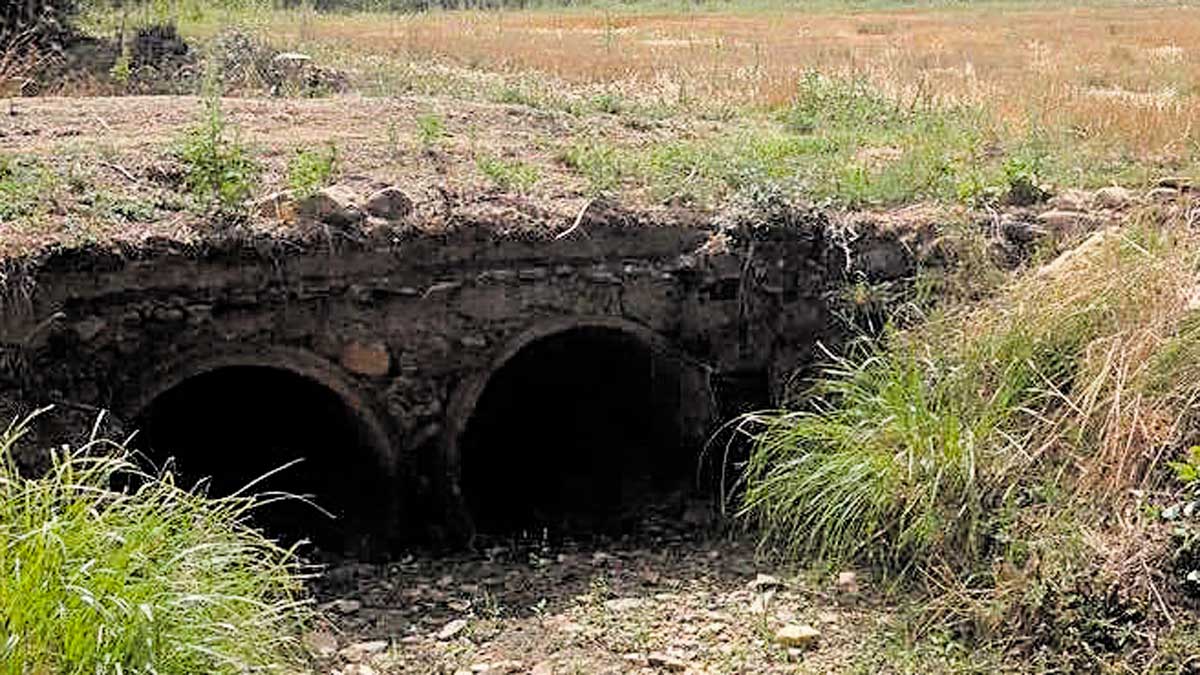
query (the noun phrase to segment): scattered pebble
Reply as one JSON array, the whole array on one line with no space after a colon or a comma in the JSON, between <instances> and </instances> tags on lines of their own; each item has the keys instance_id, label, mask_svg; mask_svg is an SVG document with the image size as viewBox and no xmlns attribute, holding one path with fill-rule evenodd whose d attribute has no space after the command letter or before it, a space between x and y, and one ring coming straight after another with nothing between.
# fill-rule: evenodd
<instances>
[{"instance_id":1,"label":"scattered pebble","mask_svg":"<svg viewBox=\"0 0 1200 675\"><path fill-rule=\"evenodd\" d=\"M362 602L355 599L339 599L331 602L332 609L340 614L347 615L356 613L362 608Z\"/></svg>"},{"instance_id":2,"label":"scattered pebble","mask_svg":"<svg viewBox=\"0 0 1200 675\"><path fill-rule=\"evenodd\" d=\"M444 625L442 629L438 632L436 636L438 640L447 641L454 638L467 628L468 622L463 619L455 619Z\"/></svg>"}]
</instances>

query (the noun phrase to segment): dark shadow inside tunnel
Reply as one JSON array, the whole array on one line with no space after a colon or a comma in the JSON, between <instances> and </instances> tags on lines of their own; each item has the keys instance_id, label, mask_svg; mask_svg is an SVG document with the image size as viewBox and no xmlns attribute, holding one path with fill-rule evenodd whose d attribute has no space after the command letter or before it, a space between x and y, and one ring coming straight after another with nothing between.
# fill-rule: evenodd
<instances>
[{"instance_id":1,"label":"dark shadow inside tunnel","mask_svg":"<svg viewBox=\"0 0 1200 675\"><path fill-rule=\"evenodd\" d=\"M694 423L705 403L687 382L682 363L629 332L612 328L590 327L572 329L533 341L492 374L460 439L461 487L476 530L487 534L550 531L614 533L628 528L652 512L668 515L679 508L695 484L698 450L704 422Z\"/></svg>"},{"instance_id":2,"label":"dark shadow inside tunnel","mask_svg":"<svg viewBox=\"0 0 1200 675\"><path fill-rule=\"evenodd\" d=\"M139 417L137 447L161 468L169 459L181 485L190 487L205 479L209 496L231 495L261 476L298 459L302 461L254 486L251 493L279 492L307 496L334 519L300 500L287 499L263 506L252 514L253 522L286 542L308 539L324 550L339 554L361 546L362 538L378 530L389 514L385 506L388 486L377 455L370 447L368 430L355 410L337 393L314 380L284 369L255 366L231 366L205 372L186 379L156 397Z\"/></svg>"}]
</instances>

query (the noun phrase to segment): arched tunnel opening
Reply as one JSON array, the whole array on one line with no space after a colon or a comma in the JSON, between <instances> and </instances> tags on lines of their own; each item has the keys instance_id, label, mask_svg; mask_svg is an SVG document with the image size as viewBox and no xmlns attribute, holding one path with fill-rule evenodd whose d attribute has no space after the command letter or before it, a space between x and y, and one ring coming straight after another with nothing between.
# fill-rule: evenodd
<instances>
[{"instance_id":1,"label":"arched tunnel opening","mask_svg":"<svg viewBox=\"0 0 1200 675\"><path fill-rule=\"evenodd\" d=\"M506 361L489 379L459 440L461 488L476 531L485 534L552 531L556 532L611 534L628 530L652 513L675 517L695 491L699 453L711 413L704 383L680 360L629 331L605 327L579 327L534 340Z\"/></svg>"},{"instance_id":2,"label":"arched tunnel opening","mask_svg":"<svg viewBox=\"0 0 1200 675\"><path fill-rule=\"evenodd\" d=\"M283 368L239 365L217 368L185 379L154 398L135 421L139 430L137 446L158 467L169 461L181 485L191 487L205 480L209 496L219 497L234 494L255 480L294 461L302 460L255 485L249 493L278 492L307 497L313 505L292 498L275 501L253 511L252 522L287 543L307 539L323 551L336 554L361 552L368 538L383 531L391 515L387 507L390 486L370 438L370 432L358 411L338 393L315 380Z\"/></svg>"}]
</instances>

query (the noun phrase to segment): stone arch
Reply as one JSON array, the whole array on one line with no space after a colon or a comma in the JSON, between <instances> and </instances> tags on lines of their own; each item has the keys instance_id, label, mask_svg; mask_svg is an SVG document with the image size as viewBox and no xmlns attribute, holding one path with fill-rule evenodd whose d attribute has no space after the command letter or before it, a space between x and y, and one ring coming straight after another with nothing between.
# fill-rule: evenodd
<instances>
[{"instance_id":1,"label":"stone arch","mask_svg":"<svg viewBox=\"0 0 1200 675\"><path fill-rule=\"evenodd\" d=\"M340 518L330 522L319 510L296 502L270 508L262 523L283 537L315 539L322 548L340 548L362 554L399 531L400 466L389 427L372 402L338 366L306 350L271 346L230 346L178 358L144 377L144 383L125 400L122 412L137 425L142 440L135 444L156 461L172 458L182 480L211 479L210 490L224 494L294 459L304 460L262 489L313 495L317 504Z\"/></svg>"},{"instance_id":2,"label":"stone arch","mask_svg":"<svg viewBox=\"0 0 1200 675\"><path fill-rule=\"evenodd\" d=\"M536 324L509 341L486 370L461 383L451 400L441 455L447 505L451 515L458 514L461 528L472 532L547 524L549 518L563 518L552 527L571 528L570 519L605 528L644 509L643 488L652 492L675 479L694 481L697 455L716 417L706 368L677 350L664 337L644 326L619 317L567 317ZM506 523L486 501L508 504L511 500L481 497L480 475L499 481L496 489L527 497L529 512L546 511L531 520L514 511ZM583 515L586 498L572 499L573 490L563 487L557 499L551 494L557 486L567 486L573 478L589 491L598 508ZM548 447L554 430L566 436L562 453ZM488 452L480 450L482 437L497 446ZM530 496L539 491L547 493L543 501ZM538 478L527 480L529 471L538 472ZM511 462L497 458L509 454ZM583 380L573 387L575 376Z\"/></svg>"}]
</instances>

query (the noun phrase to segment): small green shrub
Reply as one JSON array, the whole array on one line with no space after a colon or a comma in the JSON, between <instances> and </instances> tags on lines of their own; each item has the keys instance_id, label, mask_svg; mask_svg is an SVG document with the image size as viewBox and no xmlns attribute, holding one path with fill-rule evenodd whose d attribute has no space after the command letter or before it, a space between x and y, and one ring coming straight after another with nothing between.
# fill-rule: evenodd
<instances>
[{"instance_id":1,"label":"small green shrub","mask_svg":"<svg viewBox=\"0 0 1200 675\"><path fill-rule=\"evenodd\" d=\"M288 185L295 194L301 198L310 196L331 183L336 171L337 159L337 146L331 142L323 148L311 149L298 149L289 162L287 169Z\"/></svg>"},{"instance_id":2,"label":"small green shrub","mask_svg":"<svg viewBox=\"0 0 1200 675\"><path fill-rule=\"evenodd\" d=\"M517 160L506 160L490 156L484 156L476 159L476 164L480 171L502 190L514 190L518 192L526 192L532 188L540 178L540 173L536 167Z\"/></svg>"},{"instance_id":3,"label":"small green shrub","mask_svg":"<svg viewBox=\"0 0 1200 675\"><path fill-rule=\"evenodd\" d=\"M246 515L259 503L252 497L213 499L178 488L171 475L151 476L139 471L122 445L97 439L77 449L56 450L49 473L35 479L19 474L12 450L25 428L18 424L0 436L0 674L115 675L133 673L233 675L250 672L299 672L303 657L298 638L312 611L301 596L302 569L291 551L280 548L246 525Z\"/></svg>"},{"instance_id":4,"label":"small green shrub","mask_svg":"<svg viewBox=\"0 0 1200 675\"><path fill-rule=\"evenodd\" d=\"M185 134L178 147L177 156L184 166L184 186L205 210L238 213L244 208L245 201L251 194L262 169L251 156L249 150L236 139L229 137L229 126L222 110L219 97L212 95L205 98L203 117L200 123Z\"/></svg>"},{"instance_id":5,"label":"small green shrub","mask_svg":"<svg viewBox=\"0 0 1200 675\"><path fill-rule=\"evenodd\" d=\"M37 159L0 153L0 224L34 216L44 209L48 197L54 188L56 181L54 174Z\"/></svg>"},{"instance_id":6,"label":"small green shrub","mask_svg":"<svg viewBox=\"0 0 1200 675\"><path fill-rule=\"evenodd\" d=\"M572 144L563 152L562 161L570 168L578 172L587 180L589 191L593 196L610 193L619 186L623 177L627 172L625 159L617 148L609 144L597 141L588 142L580 141Z\"/></svg>"},{"instance_id":7,"label":"small green shrub","mask_svg":"<svg viewBox=\"0 0 1200 675\"><path fill-rule=\"evenodd\" d=\"M1172 563L1178 583L1190 595L1200 598L1200 446L1192 446L1180 460L1168 463L1181 487L1175 501L1161 511L1162 518L1171 525L1172 549Z\"/></svg>"},{"instance_id":8,"label":"small green shrub","mask_svg":"<svg viewBox=\"0 0 1200 675\"><path fill-rule=\"evenodd\" d=\"M438 145L446 135L446 130L444 121L441 116L434 113L421 114L416 119L419 143L427 151Z\"/></svg>"}]
</instances>

